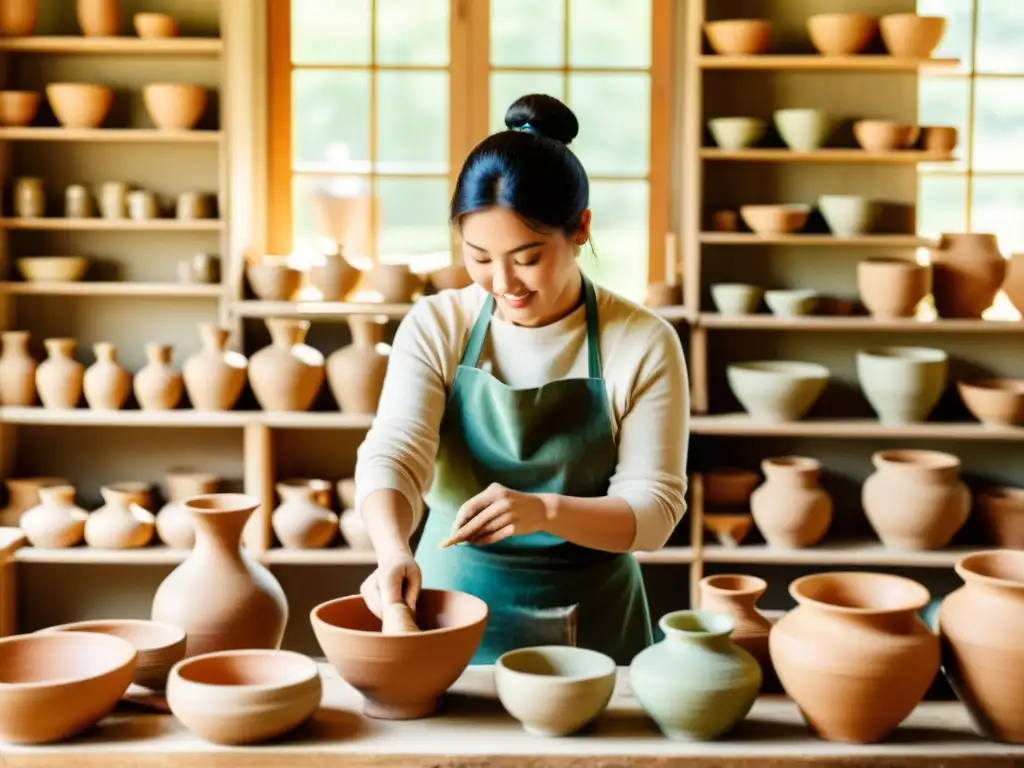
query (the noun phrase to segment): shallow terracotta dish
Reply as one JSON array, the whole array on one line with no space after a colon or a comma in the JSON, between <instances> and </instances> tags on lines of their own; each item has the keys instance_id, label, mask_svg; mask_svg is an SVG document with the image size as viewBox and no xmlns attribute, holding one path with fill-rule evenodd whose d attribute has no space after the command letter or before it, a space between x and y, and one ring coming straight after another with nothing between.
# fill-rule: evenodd
<instances>
[{"instance_id":1,"label":"shallow terracotta dish","mask_svg":"<svg viewBox=\"0 0 1024 768\"><path fill-rule=\"evenodd\" d=\"M73 256L41 256L39 257L23 257L16 259L16 265L19 273L25 281L36 282L74 282L82 279L89 265L87 257Z\"/></svg>"},{"instance_id":2,"label":"shallow terracotta dish","mask_svg":"<svg viewBox=\"0 0 1024 768\"><path fill-rule=\"evenodd\" d=\"M168 679L166 696L169 708L185 727L205 740L218 744L235 745L259 743L289 732L311 717L319 707L322 696L322 683L316 663L306 655L284 650L246 649L203 654L183 660L173 667Z\"/></svg>"},{"instance_id":3,"label":"shallow terracotta dish","mask_svg":"<svg viewBox=\"0 0 1024 768\"><path fill-rule=\"evenodd\" d=\"M65 128L98 128L106 118L113 103L113 89L103 85L83 83L51 83L46 86L47 98L59 123Z\"/></svg>"},{"instance_id":4,"label":"shallow terracotta dish","mask_svg":"<svg viewBox=\"0 0 1024 768\"><path fill-rule=\"evenodd\" d=\"M31 91L0 91L0 125L12 127L20 127L29 126L35 118L41 99L40 93Z\"/></svg>"},{"instance_id":5,"label":"shallow terracotta dish","mask_svg":"<svg viewBox=\"0 0 1024 768\"><path fill-rule=\"evenodd\" d=\"M120 638L96 633L55 632L20 635L0 639L0 739L11 743L38 744L58 742L88 730L112 710L128 688L135 672L137 652L130 643Z\"/></svg>"},{"instance_id":6,"label":"shallow terracotta dish","mask_svg":"<svg viewBox=\"0 0 1024 768\"><path fill-rule=\"evenodd\" d=\"M359 594L322 603L311 611L311 623L320 646L339 676L364 696L364 715L382 719L411 719L429 716L436 711L441 697L466 669L482 639L488 612L487 603L472 595L455 591L424 589L417 602L415 621L421 632L401 635L383 635L381 621L371 612Z\"/></svg>"},{"instance_id":7,"label":"shallow terracotta dish","mask_svg":"<svg viewBox=\"0 0 1024 768\"><path fill-rule=\"evenodd\" d=\"M851 13L823 13L810 16L807 23L808 34L812 44L822 55L833 56L856 55L865 49L877 32L878 24L874 18L865 13L853 12Z\"/></svg>"},{"instance_id":8,"label":"shallow terracotta dish","mask_svg":"<svg viewBox=\"0 0 1024 768\"><path fill-rule=\"evenodd\" d=\"M703 27L709 43L715 52L721 55L730 55L735 56L764 54L770 46L772 23L763 19L730 19L725 20L706 22Z\"/></svg>"},{"instance_id":9,"label":"shallow terracotta dish","mask_svg":"<svg viewBox=\"0 0 1024 768\"><path fill-rule=\"evenodd\" d=\"M997 426L1015 426L1024 423L1024 379L986 379L971 381L961 381L957 383L958 392L965 405L975 418L986 425Z\"/></svg>"},{"instance_id":10,"label":"shallow terracotta dish","mask_svg":"<svg viewBox=\"0 0 1024 768\"><path fill-rule=\"evenodd\" d=\"M615 685L616 665L613 659L596 651L571 646L538 646L510 651L499 657L495 664L495 684L498 698L507 711L531 734L541 736L565 736L577 732L598 717L608 705Z\"/></svg>"},{"instance_id":11,"label":"shallow terracotta dish","mask_svg":"<svg viewBox=\"0 0 1024 768\"><path fill-rule=\"evenodd\" d=\"M153 690L162 690L165 686L170 668L184 657L186 646L186 633L178 627L155 621L135 619L112 619L75 622L46 628L40 632L92 632L118 637L132 644L137 652L137 664L133 679L134 683Z\"/></svg>"},{"instance_id":12,"label":"shallow terracotta dish","mask_svg":"<svg viewBox=\"0 0 1024 768\"><path fill-rule=\"evenodd\" d=\"M796 232L803 228L806 223L812 207L805 204L781 204L779 205L746 205L740 207L740 215L749 228L755 233L763 235L771 235Z\"/></svg>"}]
</instances>

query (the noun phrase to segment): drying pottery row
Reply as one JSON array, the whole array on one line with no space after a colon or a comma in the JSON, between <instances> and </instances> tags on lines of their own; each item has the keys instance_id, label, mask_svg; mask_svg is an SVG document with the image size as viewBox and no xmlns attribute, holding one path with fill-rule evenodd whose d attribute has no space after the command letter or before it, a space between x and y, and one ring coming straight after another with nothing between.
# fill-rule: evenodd
<instances>
[{"instance_id":1,"label":"drying pottery row","mask_svg":"<svg viewBox=\"0 0 1024 768\"><path fill-rule=\"evenodd\" d=\"M82 35L88 37L107 37L119 35L122 30L121 8L118 0L75 0L76 18ZM38 0L7 0L0 3L0 37L19 37L32 35L36 30L39 15ZM163 13L142 12L133 14L133 27L139 38L148 39L173 38L179 35L178 23L173 16Z\"/></svg>"},{"instance_id":2,"label":"drying pottery row","mask_svg":"<svg viewBox=\"0 0 1024 768\"><path fill-rule=\"evenodd\" d=\"M131 220L142 221L160 218L168 214L180 220L216 219L219 202L216 195L198 191L180 192L170 204L156 193L121 181L101 182L95 193L83 184L70 184L64 189L64 218L77 219L100 217L110 220ZM36 177L21 177L14 180L12 191L12 209L15 216L23 218L42 218L47 216L47 195L43 179Z\"/></svg>"}]
</instances>

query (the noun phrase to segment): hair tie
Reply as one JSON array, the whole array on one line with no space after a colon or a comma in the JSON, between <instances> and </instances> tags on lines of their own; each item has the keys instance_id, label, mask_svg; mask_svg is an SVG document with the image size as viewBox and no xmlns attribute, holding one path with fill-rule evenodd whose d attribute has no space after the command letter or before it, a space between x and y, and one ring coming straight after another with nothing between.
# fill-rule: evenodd
<instances>
[{"instance_id":1,"label":"hair tie","mask_svg":"<svg viewBox=\"0 0 1024 768\"><path fill-rule=\"evenodd\" d=\"M529 123L528 122L515 129L519 131L531 133L536 135L540 135L540 132Z\"/></svg>"}]
</instances>

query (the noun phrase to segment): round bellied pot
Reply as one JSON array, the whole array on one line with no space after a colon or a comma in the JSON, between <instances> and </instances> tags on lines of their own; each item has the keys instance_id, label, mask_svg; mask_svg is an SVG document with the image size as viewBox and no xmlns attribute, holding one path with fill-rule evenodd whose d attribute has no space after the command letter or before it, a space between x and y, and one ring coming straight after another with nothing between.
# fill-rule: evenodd
<instances>
[{"instance_id":1,"label":"round bellied pot","mask_svg":"<svg viewBox=\"0 0 1024 768\"><path fill-rule=\"evenodd\" d=\"M1021 696L1024 689L1024 550L991 550L965 555L954 568L965 584L942 600L938 620L942 649L943 671L960 700L964 703L978 731L987 738L1003 742L1024 743L1024 710L1021 705Z\"/></svg>"},{"instance_id":2,"label":"round bellied pot","mask_svg":"<svg viewBox=\"0 0 1024 768\"><path fill-rule=\"evenodd\" d=\"M43 340L48 357L39 364L36 371L36 385L40 400L44 408L63 409L74 409L81 398L85 367L74 358L76 340L68 338L51 338Z\"/></svg>"},{"instance_id":3,"label":"round bellied pot","mask_svg":"<svg viewBox=\"0 0 1024 768\"><path fill-rule=\"evenodd\" d=\"M939 641L917 615L928 603L931 595L923 585L901 576L864 572L830 572L804 576L791 583L789 591L798 604L775 623L768 639L771 659L784 691L793 699L811 728L821 737L831 741L859 743L877 742L893 731L922 700L939 671Z\"/></svg>"},{"instance_id":4,"label":"round bellied pot","mask_svg":"<svg viewBox=\"0 0 1024 768\"><path fill-rule=\"evenodd\" d=\"M253 354L249 361L249 378L252 391L264 411L305 411L311 406L319 391L325 376L324 355L314 348L304 343L310 325L309 321L279 318L270 318L265 321L271 336L271 344Z\"/></svg>"},{"instance_id":5,"label":"round bellied pot","mask_svg":"<svg viewBox=\"0 0 1024 768\"><path fill-rule=\"evenodd\" d=\"M339 517L331 510L332 484L327 480L307 478L295 478L280 482L275 486L282 503L271 514L273 531L283 546L290 549L322 548L328 545L338 532Z\"/></svg>"},{"instance_id":6,"label":"round bellied pot","mask_svg":"<svg viewBox=\"0 0 1024 768\"><path fill-rule=\"evenodd\" d=\"M932 289L936 311L941 318L977 319L992 305L1003 283L1007 267L994 234L964 233L960 234L943 234L937 245L929 254L934 276Z\"/></svg>"},{"instance_id":7,"label":"round bellied pot","mask_svg":"<svg viewBox=\"0 0 1024 768\"><path fill-rule=\"evenodd\" d=\"M828 531L833 517L833 503L831 497L820 485L821 462L810 457L788 456L766 459L761 463L766 481L753 491L750 498L750 509L755 523L770 547L787 548L799 548L812 546L820 541Z\"/></svg>"},{"instance_id":8,"label":"round bellied pot","mask_svg":"<svg viewBox=\"0 0 1024 768\"><path fill-rule=\"evenodd\" d=\"M38 492L40 503L26 511L17 523L33 547L41 548L66 548L76 546L83 541L88 513L74 504L75 488L70 485L39 487Z\"/></svg>"},{"instance_id":9,"label":"round bellied pot","mask_svg":"<svg viewBox=\"0 0 1024 768\"><path fill-rule=\"evenodd\" d=\"M768 639L772 624L766 617L757 610L756 603L767 589L767 582L757 577L738 574L721 574L705 577L699 582L700 609L728 614L736 624L729 638L753 656L761 666L763 677L762 689L767 690L776 684L769 654Z\"/></svg>"},{"instance_id":10,"label":"round bellied pot","mask_svg":"<svg viewBox=\"0 0 1024 768\"><path fill-rule=\"evenodd\" d=\"M122 482L103 486L100 491L104 504L87 517L84 529L85 542L91 547L105 549L123 549L144 547L150 543L155 531L155 517L149 509L152 505L152 497L149 484L140 482Z\"/></svg>"},{"instance_id":11,"label":"round bellied pot","mask_svg":"<svg viewBox=\"0 0 1024 768\"><path fill-rule=\"evenodd\" d=\"M220 478L214 474L186 471L171 471L165 476L167 501L156 515L156 534L167 547L182 549L191 549L195 542L195 528L191 512L185 503L190 497L218 492Z\"/></svg>"},{"instance_id":12,"label":"round bellied pot","mask_svg":"<svg viewBox=\"0 0 1024 768\"><path fill-rule=\"evenodd\" d=\"M148 344L145 349L148 363L134 375L133 389L140 408L144 410L166 410L176 408L180 401L184 392L182 375L172 367L173 346L169 344Z\"/></svg>"},{"instance_id":13,"label":"round bellied pot","mask_svg":"<svg viewBox=\"0 0 1024 768\"><path fill-rule=\"evenodd\" d=\"M88 406L94 410L117 410L123 407L132 390L132 376L119 364L116 346L108 342L98 342L92 346L97 360L85 370L83 381L83 390Z\"/></svg>"},{"instance_id":14,"label":"round bellied pot","mask_svg":"<svg viewBox=\"0 0 1024 768\"><path fill-rule=\"evenodd\" d=\"M201 323L198 327L204 349L185 360L182 369L183 382L190 402L194 409L204 411L216 411L229 410L234 407L246 384L248 361L243 354L227 350L229 331L211 323Z\"/></svg>"},{"instance_id":15,"label":"round bellied pot","mask_svg":"<svg viewBox=\"0 0 1024 768\"><path fill-rule=\"evenodd\" d=\"M0 333L3 349L0 355L0 405L9 406L34 406L36 396L35 376L38 364L28 351L29 333L25 331L6 331Z\"/></svg>"},{"instance_id":16,"label":"round bellied pot","mask_svg":"<svg viewBox=\"0 0 1024 768\"><path fill-rule=\"evenodd\" d=\"M352 343L332 353L326 361L326 373L329 386L342 412L371 414L376 413L383 387L389 358L381 348L384 328L373 316L353 316L348 319L352 337Z\"/></svg>"}]
</instances>

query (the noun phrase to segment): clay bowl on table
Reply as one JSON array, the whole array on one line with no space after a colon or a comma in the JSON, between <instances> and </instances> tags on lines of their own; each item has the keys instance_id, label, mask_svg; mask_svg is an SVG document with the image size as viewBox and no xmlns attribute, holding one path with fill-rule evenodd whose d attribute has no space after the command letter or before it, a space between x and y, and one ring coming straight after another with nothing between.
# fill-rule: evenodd
<instances>
[{"instance_id":1,"label":"clay bowl on table","mask_svg":"<svg viewBox=\"0 0 1024 768\"><path fill-rule=\"evenodd\" d=\"M788 108L776 110L773 114L773 122L780 137L789 149L798 152L814 152L822 148L835 130L837 123L836 119L822 110L805 108Z\"/></svg>"},{"instance_id":2,"label":"clay bowl on table","mask_svg":"<svg viewBox=\"0 0 1024 768\"><path fill-rule=\"evenodd\" d=\"M746 205L740 207L740 216L749 228L757 234L766 235L786 234L796 232L805 226L811 210L810 206L805 204L778 204L776 205Z\"/></svg>"},{"instance_id":3,"label":"clay bowl on table","mask_svg":"<svg viewBox=\"0 0 1024 768\"><path fill-rule=\"evenodd\" d=\"M23 127L31 125L36 116L41 100L41 96L38 92L30 91L15 91L0 91L0 125L11 127Z\"/></svg>"},{"instance_id":4,"label":"clay bowl on table","mask_svg":"<svg viewBox=\"0 0 1024 768\"><path fill-rule=\"evenodd\" d=\"M730 19L725 20L706 22L703 27L711 48L720 55L741 56L764 54L770 45L772 27L771 22L763 19Z\"/></svg>"},{"instance_id":5,"label":"clay bowl on table","mask_svg":"<svg viewBox=\"0 0 1024 768\"><path fill-rule=\"evenodd\" d=\"M539 736L566 736L577 732L597 718L606 708L613 693L616 677L616 665L613 659L596 651L571 646L536 646L509 651L497 659L494 670L495 687L498 699L511 716L520 722L528 733Z\"/></svg>"},{"instance_id":6,"label":"clay bowl on table","mask_svg":"<svg viewBox=\"0 0 1024 768\"><path fill-rule=\"evenodd\" d=\"M1024 380L1018 379L992 379L957 382L958 393L971 414L983 424L991 426L1016 426L1024 424Z\"/></svg>"},{"instance_id":7,"label":"clay bowl on table","mask_svg":"<svg viewBox=\"0 0 1024 768\"><path fill-rule=\"evenodd\" d=\"M731 467L718 467L702 474L703 488L703 499L705 506L735 506L748 504L753 491L761 481L760 475L754 471Z\"/></svg>"},{"instance_id":8,"label":"clay bowl on table","mask_svg":"<svg viewBox=\"0 0 1024 768\"><path fill-rule=\"evenodd\" d=\"M435 712L442 696L460 676L470 662L482 639L488 612L487 604L475 596L455 591L424 589L417 602L415 621L421 632L406 634L382 634L382 622L371 612L360 595L338 598L315 607L311 613L311 624L320 646L339 676L364 696L363 714L374 718L399 720L427 717Z\"/></svg>"},{"instance_id":9,"label":"clay bowl on table","mask_svg":"<svg viewBox=\"0 0 1024 768\"><path fill-rule=\"evenodd\" d=\"M145 39L176 38L179 33L177 21L169 14L147 12L145 13L136 13L133 18L133 25L138 37Z\"/></svg>"},{"instance_id":10,"label":"clay bowl on table","mask_svg":"<svg viewBox=\"0 0 1024 768\"><path fill-rule=\"evenodd\" d=\"M143 86L143 100L146 110L155 126L160 129L171 130L192 130L199 121L207 106L208 96L207 90L197 85L174 83L153 83Z\"/></svg>"},{"instance_id":11,"label":"clay bowl on table","mask_svg":"<svg viewBox=\"0 0 1024 768\"><path fill-rule=\"evenodd\" d=\"M717 283L710 286L711 299L719 313L732 316L739 315L746 315L755 313L761 301L763 290L760 286L738 283Z\"/></svg>"},{"instance_id":12,"label":"clay bowl on table","mask_svg":"<svg viewBox=\"0 0 1024 768\"><path fill-rule=\"evenodd\" d=\"M23 257L16 259L17 270L24 280L31 282L74 282L82 279L88 267L88 258L76 256L41 256L39 257Z\"/></svg>"},{"instance_id":13,"label":"clay bowl on table","mask_svg":"<svg viewBox=\"0 0 1024 768\"><path fill-rule=\"evenodd\" d=\"M909 13L897 13L882 16L879 21L881 36L889 53L893 56L911 58L929 58L940 43L947 27L947 18L940 16L926 16Z\"/></svg>"},{"instance_id":14,"label":"clay bowl on table","mask_svg":"<svg viewBox=\"0 0 1024 768\"><path fill-rule=\"evenodd\" d=\"M733 394L751 418L758 421L775 422L795 421L801 418L821 395L827 385L830 375L827 368L818 364L799 361L767 360L732 364L727 367L727 380Z\"/></svg>"},{"instance_id":15,"label":"clay bowl on table","mask_svg":"<svg viewBox=\"0 0 1024 768\"><path fill-rule=\"evenodd\" d=\"M869 152L883 152L903 150L909 148L917 141L920 134L920 127L912 124L904 124L886 120L859 120L854 123L852 128L855 140L862 149Z\"/></svg>"},{"instance_id":16,"label":"clay bowl on table","mask_svg":"<svg viewBox=\"0 0 1024 768\"><path fill-rule=\"evenodd\" d=\"M975 497L976 507L982 524L993 546L1017 549L1024 549L1024 488L1002 487L991 487L978 491Z\"/></svg>"},{"instance_id":17,"label":"clay bowl on table","mask_svg":"<svg viewBox=\"0 0 1024 768\"><path fill-rule=\"evenodd\" d=\"M276 301L290 301L302 286L303 272L282 263L263 263L255 264L251 263L246 265L246 276L254 294L261 300Z\"/></svg>"},{"instance_id":18,"label":"clay bowl on table","mask_svg":"<svg viewBox=\"0 0 1024 768\"><path fill-rule=\"evenodd\" d=\"M0 740L23 744L41 744L61 741L88 730L112 710L127 690L135 673L137 652L129 642L117 637L96 633L54 632L12 636L0 639Z\"/></svg>"},{"instance_id":19,"label":"clay bowl on table","mask_svg":"<svg viewBox=\"0 0 1024 768\"><path fill-rule=\"evenodd\" d=\"M798 317L812 315L816 308L818 300L818 293L810 289L783 289L764 291L765 302L773 314L778 317Z\"/></svg>"},{"instance_id":20,"label":"clay bowl on table","mask_svg":"<svg viewBox=\"0 0 1024 768\"><path fill-rule=\"evenodd\" d=\"M867 47L878 31L877 21L867 14L856 12L848 13L823 13L810 16L807 23L808 34L811 42L820 53L827 56L843 56L859 54Z\"/></svg>"},{"instance_id":21,"label":"clay bowl on table","mask_svg":"<svg viewBox=\"0 0 1024 768\"><path fill-rule=\"evenodd\" d=\"M747 117L721 117L708 120L708 129L717 145L721 148L727 150L740 150L749 148L759 142L767 130L767 123L759 118Z\"/></svg>"},{"instance_id":22,"label":"clay bowl on table","mask_svg":"<svg viewBox=\"0 0 1024 768\"><path fill-rule=\"evenodd\" d=\"M108 86L85 83L51 83L46 86L47 98L58 121L64 128L98 128L107 117L113 102L113 90Z\"/></svg>"},{"instance_id":23,"label":"clay bowl on table","mask_svg":"<svg viewBox=\"0 0 1024 768\"><path fill-rule=\"evenodd\" d=\"M915 261L891 257L873 257L859 262L857 266L857 283L861 301L874 317L884 319L912 317L918 305L931 292L932 276L931 266L919 264Z\"/></svg>"},{"instance_id":24,"label":"clay bowl on table","mask_svg":"<svg viewBox=\"0 0 1024 768\"><path fill-rule=\"evenodd\" d=\"M255 744L283 735L303 723L318 710L322 696L322 684L317 664L305 655L285 650L245 649L202 654L181 661L172 668L167 684L167 703L172 713L189 730L209 742L226 745Z\"/></svg>"}]
</instances>

